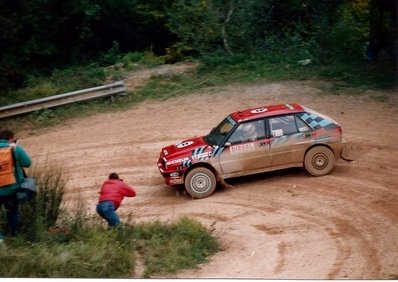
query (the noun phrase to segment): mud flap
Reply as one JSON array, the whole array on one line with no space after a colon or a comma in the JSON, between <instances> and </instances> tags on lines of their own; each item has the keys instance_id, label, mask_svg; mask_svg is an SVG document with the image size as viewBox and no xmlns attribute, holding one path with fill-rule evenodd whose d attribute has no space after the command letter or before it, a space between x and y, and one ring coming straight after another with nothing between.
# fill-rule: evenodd
<instances>
[{"instance_id":1,"label":"mud flap","mask_svg":"<svg viewBox=\"0 0 398 282\"><path fill-rule=\"evenodd\" d=\"M233 186L225 182L224 179L223 179L220 177L218 177L218 180L221 185L227 188L234 188Z\"/></svg>"},{"instance_id":2,"label":"mud flap","mask_svg":"<svg viewBox=\"0 0 398 282\"><path fill-rule=\"evenodd\" d=\"M351 157L344 156L344 154L346 150L343 150L340 155L341 159L342 159L348 162L351 162L355 159L349 158Z\"/></svg>"}]
</instances>

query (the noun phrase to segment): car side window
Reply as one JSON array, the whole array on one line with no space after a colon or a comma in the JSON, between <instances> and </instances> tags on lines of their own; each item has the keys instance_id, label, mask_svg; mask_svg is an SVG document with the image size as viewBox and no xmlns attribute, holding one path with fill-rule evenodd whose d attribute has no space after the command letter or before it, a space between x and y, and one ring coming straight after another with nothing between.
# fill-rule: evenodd
<instances>
[{"instance_id":1,"label":"car side window","mask_svg":"<svg viewBox=\"0 0 398 282\"><path fill-rule=\"evenodd\" d=\"M270 118L269 120L270 130L273 137L278 137L291 134L298 133L299 131L298 126L297 122L296 124L297 118L293 115L289 115L287 116L283 116ZM304 128L305 123L301 124L299 125Z\"/></svg>"},{"instance_id":2,"label":"car side window","mask_svg":"<svg viewBox=\"0 0 398 282\"><path fill-rule=\"evenodd\" d=\"M265 132L265 128L264 119L260 120L252 121L240 124L229 138L228 140L231 144L235 144L255 141L260 139L264 139L266 135Z\"/></svg>"},{"instance_id":3,"label":"car side window","mask_svg":"<svg viewBox=\"0 0 398 282\"><path fill-rule=\"evenodd\" d=\"M296 123L298 128L299 132L306 132L311 131L311 129L304 121L299 118L300 117L295 116Z\"/></svg>"}]
</instances>

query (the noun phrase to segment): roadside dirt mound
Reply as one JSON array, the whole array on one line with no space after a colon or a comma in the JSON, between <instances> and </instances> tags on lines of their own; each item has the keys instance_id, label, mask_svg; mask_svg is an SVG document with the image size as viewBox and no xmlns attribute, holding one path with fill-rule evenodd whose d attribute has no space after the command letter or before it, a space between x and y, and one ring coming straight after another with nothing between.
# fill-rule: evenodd
<instances>
[{"instance_id":1,"label":"roadside dirt mound","mask_svg":"<svg viewBox=\"0 0 398 282\"><path fill-rule=\"evenodd\" d=\"M178 75L193 69L197 66L195 63L178 63L173 65L167 64L163 65L159 67L133 72L124 79L124 82L127 89L132 90L137 87L141 86L147 82L152 76L169 76Z\"/></svg>"},{"instance_id":2,"label":"roadside dirt mound","mask_svg":"<svg viewBox=\"0 0 398 282\"><path fill-rule=\"evenodd\" d=\"M100 185L110 172L117 172L138 191L137 197L123 201L120 213L126 219L128 214L132 214L135 222L158 220L172 221L184 216L191 217L214 229L214 233L222 243L224 250L211 258L209 262L195 269L176 274L175 278L243 278L278 279L386 279L398 276L398 151L397 134L398 114L396 104L380 103L366 95L359 97L329 95L308 82L291 81L280 83L263 83L246 86L232 85L211 93L202 92L163 101L145 101L126 111L111 113L100 113L94 116L72 120L37 135L20 132L21 142L36 162L42 161L48 156L52 161L63 165L69 174L66 198L72 206L79 198L86 202L88 212L94 214ZM328 115L341 123L354 162L338 161L333 173L323 177L312 177L299 168L235 179L228 181L234 188L221 188L208 198L194 201L180 189L166 186L157 169L156 162L161 147L188 137L206 134L231 111L254 106L287 102L298 102ZM385 92L371 95L393 95Z\"/></svg>"}]
</instances>

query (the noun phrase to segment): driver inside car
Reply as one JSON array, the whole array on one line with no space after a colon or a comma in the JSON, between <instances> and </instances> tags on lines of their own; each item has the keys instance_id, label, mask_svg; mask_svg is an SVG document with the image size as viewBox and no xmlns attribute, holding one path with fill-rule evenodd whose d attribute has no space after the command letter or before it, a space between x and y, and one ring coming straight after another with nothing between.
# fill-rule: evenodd
<instances>
[{"instance_id":1,"label":"driver inside car","mask_svg":"<svg viewBox=\"0 0 398 282\"><path fill-rule=\"evenodd\" d=\"M257 139L257 135L256 128L253 123L245 123L247 124L243 124L242 127L241 140L242 142L253 141Z\"/></svg>"}]
</instances>

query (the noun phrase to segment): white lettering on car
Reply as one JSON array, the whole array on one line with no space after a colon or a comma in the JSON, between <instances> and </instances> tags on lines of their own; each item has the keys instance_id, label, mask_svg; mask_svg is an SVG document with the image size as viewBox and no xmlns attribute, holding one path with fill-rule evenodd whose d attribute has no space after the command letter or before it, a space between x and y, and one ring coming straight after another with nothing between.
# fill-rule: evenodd
<instances>
[{"instance_id":1,"label":"white lettering on car","mask_svg":"<svg viewBox=\"0 0 398 282\"><path fill-rule=\"evenodd\" d=\"M231 154L238 154L244 152L250 151L254 151L255 149L254 143L249 143L245 144L241 144L233 146L230 147L230 150Z\"/></svg>"},{"instance_id":2,"label":"white lettering on car","mask_svg":"<svg viewBox=\"0 0 398 282\"><path fill-rule=\"evenodd\" d=\"M167 166L176 164L181 163L188 160L188 157L184 157L186 158L181 158L168 161L166 163Z\"/></svg>"},{"instance_id":3,"label":"white lettering on car","mask_svg":"<svg viewBox=\"0 0 398 282\"><path fill-rule=\"evenodd\" d=\"M205 153L195 154L197 155L192 155L192 158L196 159L200 159L207 158L211 155L211 152L203 152Z\"/></svg>"}]
</instances>

